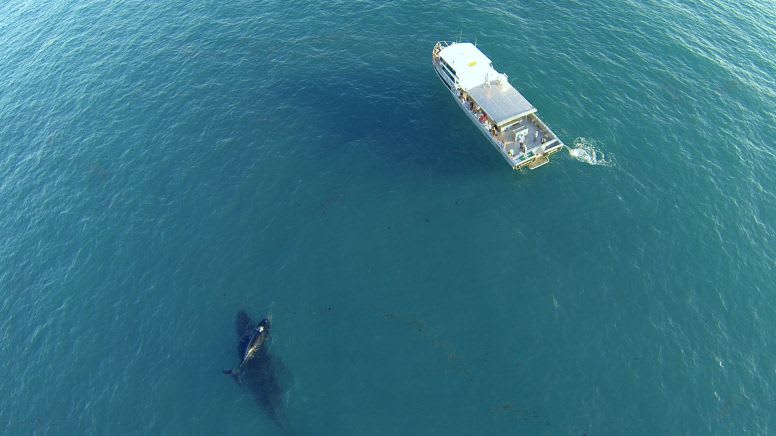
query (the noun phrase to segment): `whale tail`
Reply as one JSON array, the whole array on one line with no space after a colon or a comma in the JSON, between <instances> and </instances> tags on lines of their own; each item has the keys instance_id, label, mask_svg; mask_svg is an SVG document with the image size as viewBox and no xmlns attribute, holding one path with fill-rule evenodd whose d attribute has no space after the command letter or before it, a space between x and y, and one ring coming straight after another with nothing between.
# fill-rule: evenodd
<instances>
[{"instance_id":1,"label":"whale tail","mask_svg":"<svg viewBox=\"0 0 776 436\"><path fill-rule=\"evenodd\" d=\"M230 375L235 378L235 380L239 385L241 382L241 371L237 370L230 369L228 370L223 370L222 372L227 375Z\"/></svg>"}]
</instances>

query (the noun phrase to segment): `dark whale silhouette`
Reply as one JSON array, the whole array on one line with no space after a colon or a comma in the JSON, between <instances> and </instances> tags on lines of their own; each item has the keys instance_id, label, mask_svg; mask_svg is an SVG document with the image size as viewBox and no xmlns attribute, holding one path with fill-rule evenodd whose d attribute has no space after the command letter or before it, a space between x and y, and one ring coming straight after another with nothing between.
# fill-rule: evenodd
<instances>
[{"instance_id":1,"label":"dark whale silhouette","mask_svg":"<svg viewBox=\"0 0 776 436\"><path fill-rule=\"evenodd\" d=\"M268 319L264 319L254 328L243 335L249 337L242 352L242 359L239 365L236 369L228 370L223 370L224 374L228 374L234 376L237 382L240 383L240 377L247 364L258 354L262 351L262 348L269 336L270 322ZM241 343L243 340L243 336L241 336Z\"/></svg>"},{"instance_id":2,"label":"dark whale silhouette","mask_svg":"<svg viewBox=\"0 0 776 436\"><path fill-rule=\"evenodd\" d=\"M272 355L269 350L270 334L270 322L266 319L257 325L244 310L240 310L237 315L236 322L236 329L239 340L237 350L241 364L234 370L225 370L224 373L233 375L240 385L248 389L253 395L257 402L277 426L285 433L290 432L284 408L283 395L285 390L280 380L288 381L290 375L281 361Z\"/></svg>"}]
</instances>

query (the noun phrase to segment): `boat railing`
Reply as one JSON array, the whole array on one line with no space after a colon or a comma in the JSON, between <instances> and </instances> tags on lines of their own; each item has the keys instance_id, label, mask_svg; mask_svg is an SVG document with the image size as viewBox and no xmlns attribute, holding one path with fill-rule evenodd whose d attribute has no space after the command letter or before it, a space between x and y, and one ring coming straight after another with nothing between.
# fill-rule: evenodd
<instances>
[{"instance_id":1,"label":"boat railing","mask_svg":"<svg viewBox=\"0 0 776 436\"><path fill-rule=\"evenodd\" d=\"M434 49L434 53L436 54L443 49L455 44L454 42L447 41L443 40L439 40L435 45Z\"/></svg>"},{"instance_id":2,"label":"boat railing","mask_svg":"<svg viewBox=\"0 0 776 436\"><path fill-rule=\"evenodd\" d=\"M435 62L439 59L439 55L442 49L443 49L447 47L452 44L451 43L447 41L438 41L435 45L433 51L433 61Z\"/></svg>"}]
</instances>

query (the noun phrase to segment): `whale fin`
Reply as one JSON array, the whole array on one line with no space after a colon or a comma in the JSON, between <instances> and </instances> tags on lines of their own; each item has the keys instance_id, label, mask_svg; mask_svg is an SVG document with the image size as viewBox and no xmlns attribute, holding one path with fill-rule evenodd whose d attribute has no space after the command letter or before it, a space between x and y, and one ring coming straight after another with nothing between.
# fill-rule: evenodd
<instances>
[{"instance_id":1,"label":"whale fin","mask_svg":"<svg viewBox=\"0 0 776 436\"><path fill-rule=\"evenodd\" d=\"M241 384L241 372L238 370L228 369L230 370L222 370L223 374L230 375L235 378L235 381L239 384Z\"/></svg>"}]
</instances>

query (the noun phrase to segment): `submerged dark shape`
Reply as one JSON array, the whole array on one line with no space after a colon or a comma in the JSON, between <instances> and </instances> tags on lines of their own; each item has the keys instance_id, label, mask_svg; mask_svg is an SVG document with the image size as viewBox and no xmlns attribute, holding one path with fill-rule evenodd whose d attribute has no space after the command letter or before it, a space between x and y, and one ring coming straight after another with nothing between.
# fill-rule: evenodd
<instances>
[{"instance_id":1,"label":"submerged dark shape","mask_svg":"<svg viewBox=\"0 0 776 436\"><path fill-rule=\"evenodd\" d=\"M245 311L241 310L237 313L236 328L239 341L237 350L240 363L235 370L225 370L224 373L233 375L238 383L250 391L257 402L277 426L287 433L289 430L285 415L283 399L284 389L280 381L282 373L285 368L279 360L270 354L269 341L270 322L267 318L256 324Z\"/></svg>"}]
</instances>

